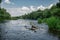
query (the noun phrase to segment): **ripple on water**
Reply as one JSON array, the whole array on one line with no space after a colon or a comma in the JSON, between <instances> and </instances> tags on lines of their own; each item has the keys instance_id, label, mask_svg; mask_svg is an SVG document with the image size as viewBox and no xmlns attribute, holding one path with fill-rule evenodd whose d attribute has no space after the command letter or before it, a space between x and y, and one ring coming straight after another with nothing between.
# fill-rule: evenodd
<instances>
[{"instance_id":1,"label":"ripple on water","mask_svg":"<svg viewBox=\"0 0 60 40\"><path fill-rule=\"evenodd\" d=\"M33 20L24 20L20 19L22 20L12 20L5 23L0 24L1 28L2 26L3 31L2 32L3 40L58 40L58 37L51 35L48 33L48 26L47 25L42 23L43 24L37 24L37 21ZM33 22L35 26L36 25L39 29L36 30L36 32L33 31L25 28L24 26L28 26L29 29L31 25L30 26L30 22Z\"/></svg>"}]
</instances>

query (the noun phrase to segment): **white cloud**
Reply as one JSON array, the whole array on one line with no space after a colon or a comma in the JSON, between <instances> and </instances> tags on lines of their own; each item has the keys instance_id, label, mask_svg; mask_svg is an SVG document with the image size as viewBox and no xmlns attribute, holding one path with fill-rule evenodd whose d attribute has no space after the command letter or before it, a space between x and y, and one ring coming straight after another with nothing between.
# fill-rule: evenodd
<instances>
[{"instance_id":1,"label":"white cloud","mask_svg":"<svg viewBox=\"0 0 60 40\"><path fill-rule=\"evenodd\" d=\"M49 9L54 5L52 4L51 3L49 7L48 5L48 9Z\"/></svg>"},{"instance_id":2,"label":"white cloud","mask_svg":"<svg viewBox=\"0 0 60 40\"><path fill-rule=\"evenodd\" d=\"M41 10L50 9L53 5L54 4L50 4L48 7L44 7L43 5L37 7L37 11L39 8Z\"/></svg>"},{"instance_id":3,"label":"white cloud","mask_svg":"<svg viewBox=\"0 0 60 40\"><path fill-rule=\"evenodd\" d=\"M9 0L7 0L3 1L7 4L15 4L13 3Z\"/></svg>"},{"instance_id":4,"label":"white cloud","mask_svg":"<svg viewBox=\"0 0 60 40\"><path fill-rule=\"evenodd\" d=\"M24 13L29 13L30 11L31 10L27 7L24 7L20 8L7 8L7 10L11 15L12 16L18 16L26 14Z\"/></svg>"},{"instance_id":5,"label":"white cloud","mask_svg":"<svg viewBox=\"0 0 60 40\"><path fill-rule=\"evenodd\" d=\"M31 10L27 7L23 6L21 9L21 10L26 11Z\"/></svg>"},{"instance_id":6,"label":"white cloud","mask_svg":"<svg viewBox=\"0 0 60 40\"><path fill-rule=\"evenodd\" d=\"M30 6L30 10L35 11L37 9L33 7L35 6Z\"/></svg>"},{"instance_id":7,"label":"white cloud","mask_svg":"<svg viewBox=\"0 0 60 40\"><path fill-rule=\"evenodd\" d=\"M47 8L45 7L41 5L42 6L38 6L37 9L44 10Z\"/></svg>"},{"instance_id":8,"label":"white cloud","mask_svg":"<svg viewBox=\"0 0 60 40\"><path fill-rule=\"evenodd\" d=\"M27 7L25 6L17 8L7 8L7 11L13 16L17 16L24 15L26 13L30 13L30 12L38 10L38 9L43 10L47 8L48 9L49 9L54 5L52 4L47 7L42 6L42 5L37 7L33 6Z\"/></svg>"},{"instance_id":9,"label":"white cloud","mask_svg":"<svg viewBox=\"0 0 60 40\"><path fill-rule=\"evenodd\" d=\"M3 2L10 4L11 3L10 0L6 0Z\"/></svg>"}]
</instances>

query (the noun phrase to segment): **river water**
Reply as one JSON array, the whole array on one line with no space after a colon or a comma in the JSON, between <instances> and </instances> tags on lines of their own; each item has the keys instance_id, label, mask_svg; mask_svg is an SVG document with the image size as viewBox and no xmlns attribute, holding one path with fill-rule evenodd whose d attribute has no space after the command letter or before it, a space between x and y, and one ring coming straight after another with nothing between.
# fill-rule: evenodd
<instances>
[{"instance_id":1,"label":"river water","mask_svg":"<svg viewBox=\"0 0 60 40\"><path fill-rule=\"evenodd\" d=\"M26 20L21 19L17 20L9 20L8 22L8 20L4 22L0 23L0 27L1 31L0 33L1 37L0 35L0 40L60 40L60 38L58 38L58 36L53 35L49 33L48 32L48 26L46 24L42 23L43 24L38 24L36 20ZM30 22L31 24L31 22L40 29L36 29L36 32L33 31L25 28L26 25L29 29L31 26Z\"/></svg>"}]
</instances>

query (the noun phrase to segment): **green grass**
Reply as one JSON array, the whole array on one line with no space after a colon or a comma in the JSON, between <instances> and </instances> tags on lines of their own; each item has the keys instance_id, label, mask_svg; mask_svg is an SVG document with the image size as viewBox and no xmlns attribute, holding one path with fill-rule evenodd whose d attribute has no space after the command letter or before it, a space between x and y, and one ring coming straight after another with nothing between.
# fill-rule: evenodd
<instances>
[{"instance_id":1,"label":"green grass","mask_svg":"<svg viewBox=\"0 0 60 40\"><path fill-rule=\"evenodd\" d=\"M50 30L53 30L60 31L60 19L54 16L51 16L53 17L42 19L38 19L38 23L42 23L43 22L47 23L48 26Z\"/></svg>"}]
</instances>

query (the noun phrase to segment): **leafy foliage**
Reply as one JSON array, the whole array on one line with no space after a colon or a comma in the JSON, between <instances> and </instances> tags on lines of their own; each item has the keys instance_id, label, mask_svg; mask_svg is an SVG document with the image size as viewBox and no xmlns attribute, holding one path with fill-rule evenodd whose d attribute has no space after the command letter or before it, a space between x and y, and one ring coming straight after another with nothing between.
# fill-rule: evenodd
<instances>
[{"instance_id":1,"label":"leafy foliage","mask_svg":"<svg viewBox=\"0 0 60 40\"><path fill-rule=\"evenodd\" d=\"M1 10L0 8L0 21L7 19L10 19L11 17L11 15L7 12L6 11L3 7Z\"/></svg>"},{"instance_id":2,"label":"leafy foliage","mask_svg":"<svg viewBox=\"0 0 60 40\"><path fill-rule=\"evenodd\" d=\"M0 4L2 1L3 0L0 0Z\"/></svg>"},{"instance_id":3,"label":"leafy foliage","mask_svg":"<svg viewBox=\"0 0 60 40\"><path fill-rule=\"evenodd\" d=\"M1 4L2 0L0 0L0 10L1 8Z\"/></svg>"},{"instance_id":4,"label":"leafy foliage","mask_svg":"<svg viewBox=\"0 0 60 40\"><path fill-rule=\"evenodd\" d=\"M38 18L38 22L39 24L42 23L42 19Z\"/></svg>"},{"instance_id":5,"label":"leafy foliage","mask_svg":"<svg viewBox=\"0 0 60 40\"><path fill-rule=\"evenodd\" d=\"M27 19L37 19L41 17L42 15L42 11L40 10L36 11L34 11L30 13L23 15L22 18Z\"/></svg>"},{"instance_id":6,"label":"leafy foliage","mask_svg":"<svg viewBox=\"0 0 60 40\"><path fill-rule=\"evenodd\" d=\"M54 30L58 28L57 26L59 23L59 19L55 17L52 17L48 18L46 22L48 25L50 29L54 29Z\"/></svg>"}]
</instances>

